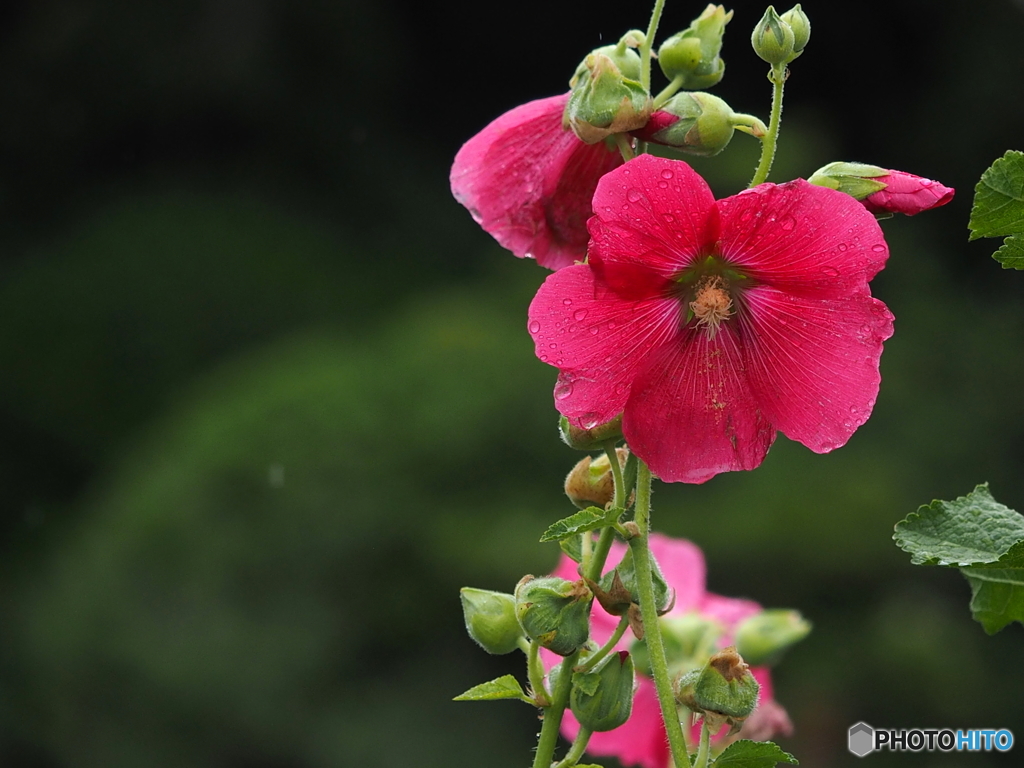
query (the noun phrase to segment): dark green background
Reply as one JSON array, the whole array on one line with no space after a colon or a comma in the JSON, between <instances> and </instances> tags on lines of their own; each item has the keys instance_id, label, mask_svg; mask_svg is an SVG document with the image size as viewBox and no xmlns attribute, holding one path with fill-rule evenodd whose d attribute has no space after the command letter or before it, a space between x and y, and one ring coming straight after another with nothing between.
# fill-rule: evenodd
<instances>
[{"instance_id":1,"label":"dark green background","mask_svg":"<svg viewBox=\"0 0 1024 768\"><path fill-rule=\"evenodd\" d=\"M502 6L453 2L21 0L0 8L0 765L30 768L165 766L252 768L527 766L537 726L534 712L517 703L453 704L449 699L474 683L521 669L518 657L487 658L463 635L457 589L464 584L509 590L523 573L550 570L557 550L536 540L549 522L570 512L559 485L576 456L556 440L551 393L555 371L535 360L524 324L526 305L546 272L503 252L449 196L447 170L459 144L507 108L559 92L586 51L648 21L646 6L530 0ZM776 671L777 693L798 727L782 744L809 766L859 765L845 750L848 725L1008 728L1024 739L1020 625L989 639L968 616L968 587L956 572L913 567L890 540L892 525L923 502L960 495L987 479L998 499L1023 509L1024 276L1001 271L989 256L996 242L965 242L972 187L986 166L1007 148L1024 149L1024 4L1007 0L952 4L904 1L807 4L813 40L790 77L776 181L807 174L832 159L860 160L931 176L959 189L953 204L922 217L885 222L893 257L872 288L896 313L896 332L882 359L883 385L874 416L841 451L821 457L781 438L758 472L723 475L700 487L657 487L654 526L704 546L712 590L803 610L816 630ZM746 40L764 7L740 2L726 39L727 79L715 90L738 110L766 115L770 88ZM721 196L741 189L756 163L756 142L740 134L722 157L697 164ZM872 755L872 765L1011 765L1024 746L1007 755ZM669 0L663 34L685 27L703 6Z\"/></svg>"}]
</instances>

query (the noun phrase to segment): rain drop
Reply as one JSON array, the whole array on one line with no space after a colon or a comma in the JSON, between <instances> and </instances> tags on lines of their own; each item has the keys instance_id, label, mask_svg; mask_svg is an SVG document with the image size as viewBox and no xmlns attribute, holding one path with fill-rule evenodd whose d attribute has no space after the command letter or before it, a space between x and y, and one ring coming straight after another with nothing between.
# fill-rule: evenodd
<instances>
[{"instance_id":1,"label":"rain drop","mask_svg":"<svg viewBox=\"0 0 1024 768\"><path fill-rule=\"evenodd\" d=\"M565 298L567 299L563 299L563 303L565 306L569 306L572 304L572 300L569 298Z\"/></svg>"},{"instance_id":2,"label":"rain drop","mask_svg":"<svg viewBox=\"0 0 1024 768\"><path fill-rule=\"evenodd\" d=\"M571 395L573 391L573 386L572 382L559 380L554 389L554 395L556 399L563 400Z\"/></svg>"},{"instance_id":3,"label":"rain drop","mask_svg":"<svg viewBox=\"0 0 1024 768\"><path fill-rule=\"evenodd\" d=\"M590 333L593 335L597 335L600 329L596 326L594 326L590 328Z\"/></svg>"},{"instance_id":4,"label":"rain drop","mask_svg":"<svg viewBox=\"0 0 1024 768\"><path fill-rule=\"evenodd\" d=\"M661 171L661 175L664 179L669 180L674 177L674 172L670 169L665 169Z\"/></svg>"},{"instance_id":5,"label":"rain drop","mask_svg":"<svg viewBox=\"0 0 1024 768\"><path fill-rule=\"evenodd\" d=\"M632 189L628 190L627 194L627 198L630 202L635 203L640 201L644 197L641 191L635 188Z\"/></svg>"},{"instance_id":6,"label":"rain drop","mask_svg":"<svg viewBox=\"0 0 1024 768\"><path fill-rule=\"evenodd\" d=\"M582 321L586 317L587 313L587 309L579 309L574 312L573 317L578 321Z\"/></svg>"},{"instance_id":7,"label":"rain drop","mask_svg":"<svg viewBox=\"0 0 1024 768\"><path fill-rule=\"evenodd\" d=\"M549 348L553 350L556 349L557 349L557 343L553 342L552 342L549 344Z\"/></svg>"},{"instance_id":8,"label":"rain drop","mask_svg":"<svg viewBox=\"0 0 1024 768\"><path fill-rule=\"evenodd\" d=\"M832 277L838 277L840 274L839 270L832 266L826 266L821 268L821 272L827 276Z\"/></svg>"},{"instance_id":9,"label":"rain drop","mask_svg":"<svg viewBox=\"0 0 1024 768\"><path fill-rule=\"evenodd\" d=\"M780 222L780 227L786 231L790 231L794 229L796 223L794 218L789 217L785 217Z\"/></svg>"},{"instance_id":10,"label":"rain drop","mask_svg":"<svg viewBox=\"0 0 1024 768\"><path fill-rule=\"evenodd\" d=\"M881 244L877 244L872 247L872 251L877 253L881 253L886 251L886 247Z\"/></svg>"},{"instance_id":11,"label":"rain drop","mask_svg":"<svg viewBox=\"0 0 1024 768\"><path fill-rule=\"evenodd\" d=\"M675 217L671 213L666 213L662 215L663 220L667 223L672 223L675 221Z\"/></svg>"},{"instance_id":12,"label":"rain drop","mask_svg":"<svg viewBox=\"0 0 1024 768\"><path fill-rule=\"evenodd\" d=\"M600 422L597 414L590 412L582 415L579 420L580 424L583 429L592 429L597 426Z\"/></svg>"},{"instance_id":13,"label":"rain drop","mask_svg":"<svg viewBox=\"0 0 1024 768\"><path fill-rule=\"evenodd\" d=\"M658 183L658 187L662 189L667 189L669 185L667 181L659 181Z\"/></svg>"},{"instance_id":14,"label":"rain drop","mask_svg":"<svg viewBox=\"0 0 1024 768\"><path fill-rule=\"evenodd\" d=\"M540 330L541 326L539 322L535 320L530 322L529 326L529 330L531 334L537 334Z\"/></svg>"},{"instance_id":15,"label":"rain drop","mask_svg":"<svg viewBox=\"0 0 1024 768\"><path fill-rule=\"evenodd\" d=\"M840 243L838 246L839 251L844 252L848 249L848 245L844 243Z\"/></svg>"}]
</instances>

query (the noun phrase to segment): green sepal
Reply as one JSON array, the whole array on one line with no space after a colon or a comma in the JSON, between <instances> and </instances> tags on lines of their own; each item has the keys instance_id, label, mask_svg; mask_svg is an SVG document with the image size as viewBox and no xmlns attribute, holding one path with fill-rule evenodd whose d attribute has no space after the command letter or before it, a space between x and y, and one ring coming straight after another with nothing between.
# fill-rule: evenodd
<instances>
[{"instance_id":1,"label":"green sepal","mask_svg":"<svg viewBox=\"0 0 1024 768\"><path fill-rule=\"evenodd\" d=\"M581 725L595 732L609 731L619 727L627 721L631 713L635 683L634 666L631 655L626 651L609 654L591 671L573 673L569 707Z\"/></svg>"},{"instance_id":2,"label":"green sepal","mask_svg":"<svg viewBox=\"0 0 1024 768\"><path fill-rule=\"evenodd\" d=\"M777 745L772 742L764 742L741 739L730 744L715 760L713 765L719 768L774 768L780 763L795 765L799 764L798 760L791 754L784 751Z\"/></svg>"},{"instance_id":3,"label":"green sepal","mask_svg":"<svg viewBox=\"0 0 1024 768\"><path fill-rule=\"evenodd\" d=\"M615 523L625 510L616 507L606 510L596 507L589 507L566 518L561 519L549 526L540 539L540 542L561 541L577 534L595 530L606 527Z\"/></svg>"},{"instance_id":4,"label":"green sepal","mask_svg":"<svg viewBox=\"0 0 1024 768\"><path fill-rule=\"evenodd\" d=\"M518 699L530 703L534 703L525 693L520 684L513 675L505 675L494 680L480 684L455 697L452 701L483 701L507 699Z\"/></svg>"},{"instance_id":5,"label":"green sepal","mask_svg":"<svg viewBox=\"0 0 1024 768\"><path fill-rule=\"evenodd\" d=\"M634 562L631 548L629 548L617 566L612 570L604 574L599 583L602 590L607 593L614 594L620 592L616 588L615 579L619 580L621 587L629 594L629 602L639 605L639 595ZM674 593L667 584L655 559L652 556L651 561L656 611L661 615L667 611L674 602ZM623 608L623 613L617 613L610 609L608 605L602 606L614 615L622 615L628 606L628 602Z\"/></svg>"}]
</instances>

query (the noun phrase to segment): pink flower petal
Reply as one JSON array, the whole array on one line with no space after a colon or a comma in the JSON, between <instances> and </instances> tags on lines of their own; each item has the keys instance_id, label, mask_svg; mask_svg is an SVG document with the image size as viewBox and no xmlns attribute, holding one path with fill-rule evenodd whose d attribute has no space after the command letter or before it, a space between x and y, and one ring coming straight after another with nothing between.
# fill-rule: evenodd
<instances>
[{"instance_id":1,"label":"pink flower petal","mask_svg":"<svg viewBox=\"0 0 1024 768\"><path fill-rule=\"evenodd\" d=\"M457 154L449 177L454 197L469 209L475 220L501 244L519 257L533 257L541 265L553 269L568 266L585 257L587 240L586 224L595 187L602 176L622 163L619 153L608 149L604 144L586 145L570 131L562 128L562 116L569 94L528 102L500 116L467 142Z\"/></svg>"},{"instance_id":2,"label":"pink flower petal","mask_svg":"<svg viewBox=\"0 0 1024 768\"><path fill-rule=\"evenodd\" d=\"M759 406L769 420L787 436L820 453L842 446L870 414L878 393L880 381L879 364L883 341L893 334L892 316L883 303L863 293L840 299L816 299L794 296L762 285L745 292L743 300L748 310L740 317L744 328L746 370Z\"/></svg>"},{"instance_id":3,"label":"pink flower petal","mask_svg":"<svg viewBox=\"0 0 1024 768\"><path fill-rule=\"evenodd\" d=\"M721 472L754 468L760 464L774 440L776 430L765 417L747 381L743 354L734 329L726 322L713 338L702 329L684 328L676 338L648 356L645 366L634 383L623 416L623 432L631 449L647 462L653 472L664 480L700 483Z\"/></svg>"},{"instance_id":4,"label":"pink flower petal","mask_svg":"<svg viewBox=\"0 0 1024 768\"><path fill-rule=\"evenodd\" d=\"M685 614L695 610L700 610L705 597L705 580L706 574L704 557L699 547L687 540L675 539L653 532L649 538L649 546L666 582L675 592L675 604L669 615Z\"/></svg>"},{"instance_id":5,"label":"pink flower petal","mask_svg":"<svg viewBox=\"0 0 1024 768\"><path fill-rule=\"evenodd\" d=\"M658 295L642 300L623 300L615 293L597 282L593 271L584 264L562 269L547 278L530 305L528 327L534 339L537 357L561 369L554 395L556 409L579 426L589 428L613 418L621 412L629 396L631 383L648 355L674 333L679 321L679 301Z\"/></svg>"},{"instance_id":6,"label":"pink flower petal","mask_svg":"<svg viewBox=\"0 0 1024 768\"><path fill-rule=\"evenodd\" d=\"M717 236L717 218L713 194L702 178L685 163L647 155L642 155L603 177L598 185L593 198L594 217L588 222L591 238L589 261L600 278L616 290L634 290L635 277L623 279L620 275L632 276L636 267L651 271L665 278L671 278L701 255L706 255Z\"/></svg>"},{"instance_id":7,"label":"pink flower petal","mask_svg":"<svg viewBox=\"0 0 1024 768\"><path fill-rule=\"evenodd\" d=\"M944 205L952 200L955 191L938 182L896 170L890 170L888 175L874 178L873 180L887 184L886 188L871 194L862 201L867 210L873 213L902 213L906 215L914 215L923 211Z\"/></svg>"},{"instance_id":8,"label":"pink flower petal","mask_svg":"<svg viewBox=\"0 0 1024 768\"><path fill-rule=\"evenodd\" d=\"M884 266L889 252L882 233L874 217L849 195L797 180L781 185L765 184L718 202L721 217L720 252L726 259L739 266L753 279L796 295L839 296L865 290L866 283Z\"/></svg>"}]
</instances>

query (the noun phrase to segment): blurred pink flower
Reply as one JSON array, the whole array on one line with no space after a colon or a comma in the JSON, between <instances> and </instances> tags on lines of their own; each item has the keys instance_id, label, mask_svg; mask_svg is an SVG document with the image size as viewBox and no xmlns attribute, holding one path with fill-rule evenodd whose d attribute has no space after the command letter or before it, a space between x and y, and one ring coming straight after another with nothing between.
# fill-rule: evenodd
<instances>
[{"instance_id":1,"label":"blurred pink flower","mask_svg":"<svg viewBox=\"0 0 1024 768\"><path fill-rule=\"evenodd\" d=\"M862 201L865 207L873 213L899 213L910 215L944 205L952 200L955 191L938 182L896 170L888 170L888 175L872 178L870 180L886 184L886 188L870 194Z\"/></svg>"},{"instance_id":2,"label":"blurred pink flower","mask_svg":"<svg viewBox=\"0 0 1024 768\"><path fill-rule=\"evenodd\" d=\"M871 413L879 387L882 342L892 334L892 315L883 303L871 297L868 282L883 267L889 252L875 218L851 196L799 180L780 185L764 184L717 202L703 179L687 163L643 155L602 177L594 194L587 264L566 267L547 278L529 308L529 327L539 359L559 368L554 405L573 425L587 429L622 414L623 433L631 449L663 480L700 483L723 471L756 468L780 431L819 453L842 446Z\"/></svg>"},{"instance_id":3,"label":"blurred pink flower","mask_svg":"<svg viewBox=\"0 0 1024 768\"><path fill-rule=\"evenodd\" d=\"M564 94L521 105L499 117L464 144L456 156L450 175L451 190L456 199L469 210L474 219L504 247L518 257L534 258L540 265L556 270L584 259L588 238L586 223L591 214L591 200L599 178L622 163L619 151L610 149L602 142L588 146L562 125L562 116L570 94Z\"/></svg>"},{"instance_id":4,"label":"blurred pink flower","mask_svg":"<svg viewBox=\"0 0 1024 768\"><path fill-rule=\"evenodd\" d=\"M650 549L667 583L675 592L675 604L665 617L678 617L696 613L703 618L716 620L725 630L719 641L719 647L730 646L735 626L744 619L761 612L761 605L749 600L730 598L708 593L705 588L706 569L702 551L691 542L654 533L650 537ZM638 685L630 719L616 730L592 734L586 751L593 756L614 756L626 766L640 765L644 768L665 768L671 764L667 741L653 681L638 673ZM779 733L789 735L792 731L792 725L784 709L774 700L769 669L755 666L751 671L761 686L758 708L749 716L737 738L768 739ZM608 614L595 599L591 616L591 639L600 645L607 641L618 625L619 618ZM553 575L572 580L578 579L577 564L563 554ZM576 737L580 726L570 711L566 711L560 732L570 741ZM605 571L615 567L626 553L626 545L618 541L612 545ZM563 659L542 649L545 662L549 668ZM629 631L615 648L627 651L634 639ZM690 730L690 743L695 745L699 734L699 726ZM723 729L717 739L725 739L728 729Z\"/></svg>"}]
</instances>

